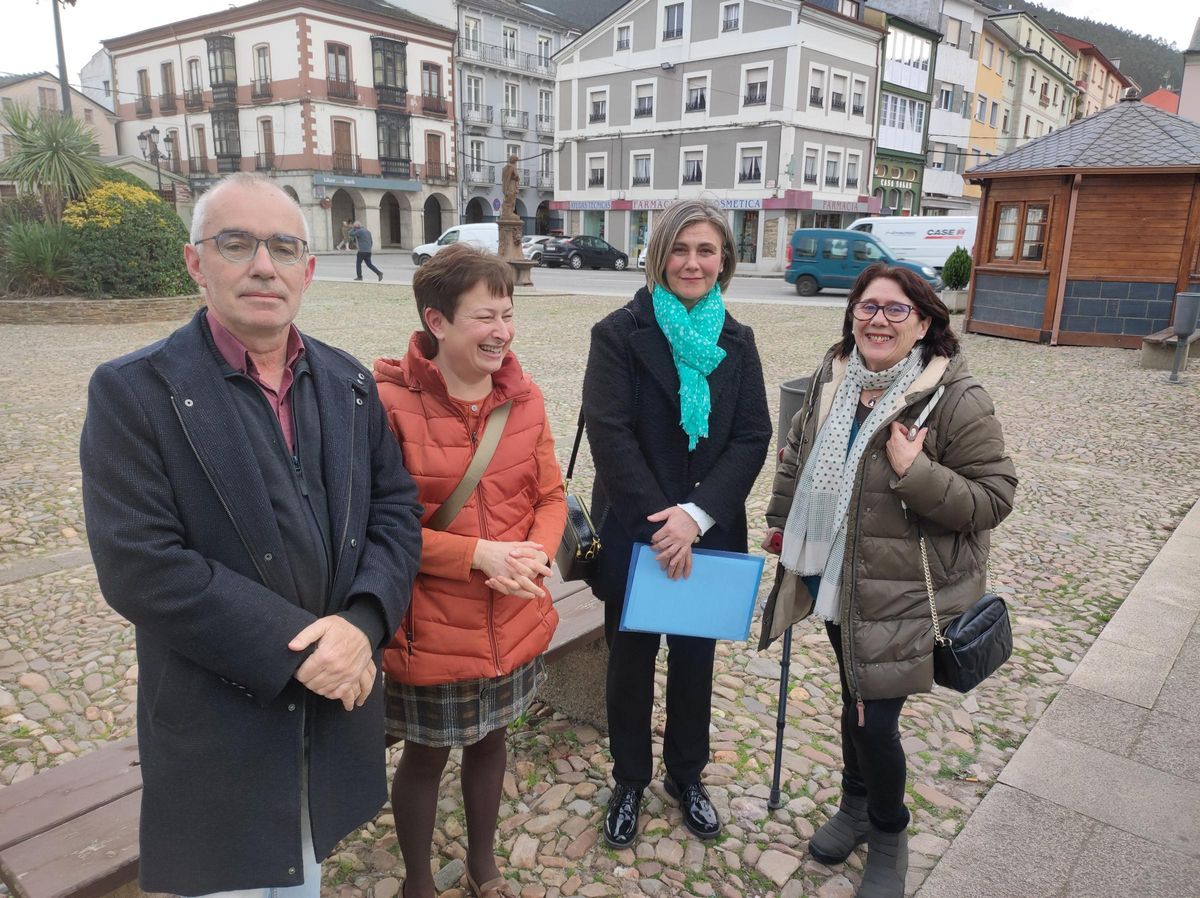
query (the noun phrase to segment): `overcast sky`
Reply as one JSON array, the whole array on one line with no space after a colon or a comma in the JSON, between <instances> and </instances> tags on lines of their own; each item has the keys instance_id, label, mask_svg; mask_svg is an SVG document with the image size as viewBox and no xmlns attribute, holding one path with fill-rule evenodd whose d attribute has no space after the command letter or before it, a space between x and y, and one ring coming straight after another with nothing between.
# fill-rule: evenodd
<instances>
[{"instance_id":1,"label":"overcast sky","mask_svg":"<svg viewBox=\"0 0 1200 898\"><path fill-rule=\"evenodd\" d=\"M100 47L99 40L128 34L176 20L243 4L222 0L188 0L184 3L150 3L145 0L77 0L77 5L61 8L69 80L76 84L79 70ZM1175 43L1182 49L1187 47L1200 12L1200 6L1190 0L1143 0L1135 4L1127 0L1044 0L1045 4L1070 14L1092 18ZM0 0L5 12L0 31L0 73L25 73L46 70L57 72L51 0Z\"/></svg>"}]
</instances>

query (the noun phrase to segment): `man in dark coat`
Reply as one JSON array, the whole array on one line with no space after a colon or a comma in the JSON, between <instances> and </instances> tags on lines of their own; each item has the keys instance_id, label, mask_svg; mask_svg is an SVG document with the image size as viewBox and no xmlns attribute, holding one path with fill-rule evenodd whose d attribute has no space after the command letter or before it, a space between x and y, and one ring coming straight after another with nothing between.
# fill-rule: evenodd
<instances>
[{"instance_id":1,"label":"man in dark coat","mask_svg":"<svg viewBox=\"0 0 1200 898\"><path fill-rule=\"evenodd\" d=\"M190 896L221 892L319 897L321 861L344 836L375 815L386 797L382 709L373 656L397 628L406 609L420 554L420 505L368 373L348 354L301 334L292 324L315 267L300 209L282 190L260 176L239 173L209 191L197 206L185 260L205 296L207 307L164 340L98 367L91 381L81 448L86 525L100 585L107 602L136 626L139 673L138 732L143 778L140 869L142 889Z\"/></svg>"}]
</instances>

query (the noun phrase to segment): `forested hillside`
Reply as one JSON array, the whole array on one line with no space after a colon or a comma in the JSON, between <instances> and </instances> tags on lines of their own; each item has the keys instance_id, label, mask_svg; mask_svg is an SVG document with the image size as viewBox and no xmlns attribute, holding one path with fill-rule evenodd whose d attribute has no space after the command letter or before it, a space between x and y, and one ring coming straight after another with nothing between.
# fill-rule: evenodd
<instances>
[{"instance_id":1,"label":"forested hillside","mask_svg":"<svg viewBox=\"0 0 1200 898\"><path fill-rule=\"evenodd\" d=\"M1033 2L1021 3L1013 2L1013 8L1023 8L1036 16L1039 22L1048 27L1093 44L1111 60L1120 60L1121 71L1136 82L1144 95L1160 87L1169 86L1178 90L1181 83L1183 66L1182 49L1165 43L1148 35L1139 35L1126 29L1089 19L1070 16Z\"/></svg>"}]
</instances>

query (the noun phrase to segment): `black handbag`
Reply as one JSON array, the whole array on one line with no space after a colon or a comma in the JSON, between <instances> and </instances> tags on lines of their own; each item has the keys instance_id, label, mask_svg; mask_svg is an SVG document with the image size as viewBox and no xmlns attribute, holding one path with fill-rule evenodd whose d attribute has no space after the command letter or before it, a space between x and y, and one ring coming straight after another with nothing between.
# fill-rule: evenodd
<instances>
[{"instance_id":1,"label":"black handbag","mask_svg":"<svg viewBox=\"0 0 1200 898\"><path fill-rule=\"evenodd\" d=\"M921 557L934 630L935 644L933 655L934 667L934 681L939 685L966 694L993 673L1011 656L1013 645L1011 625L1006 603L998 595L988 592L968 610L956 618L942 632L935 602L925 540L923 535L920 539Z\"/></svg>"},{"instance_id":2,"label":"black handbag","mask_svg":"<svg viewBox=\"0 0 1200 898\"><path fill-rule=\"evenodd\" d=\"M564 581L585 580L593 574L601 551L601 545L597 529L593 525L586 503L578 496L571 493L569 487L584 429L584 415L581 409L575 438L564 483L567 507L567 518L563 536L555 556L560 575Z\"/></svg>"}]
</instances>

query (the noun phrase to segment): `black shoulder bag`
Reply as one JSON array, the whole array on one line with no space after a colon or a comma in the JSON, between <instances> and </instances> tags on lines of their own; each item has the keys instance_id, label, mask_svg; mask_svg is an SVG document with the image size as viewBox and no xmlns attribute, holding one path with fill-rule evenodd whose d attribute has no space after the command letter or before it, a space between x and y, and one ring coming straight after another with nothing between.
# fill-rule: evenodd
<instances>
[{"instance_id":1,"label":"black shoulder bag","mask_svg":"<svg viewBox=\"0 0 1200 898\"><path fill-rule=\"evenodd\" d=\"M594 571L601 548L599 537L585 503L580 497L570 492L569 488L578 452L584 431L584 414L581 408L575 438L564 483L564 490L566 494L567 515L566 527L555 557L563 581L587 579Z\"/></svg>"}]
</instances>

